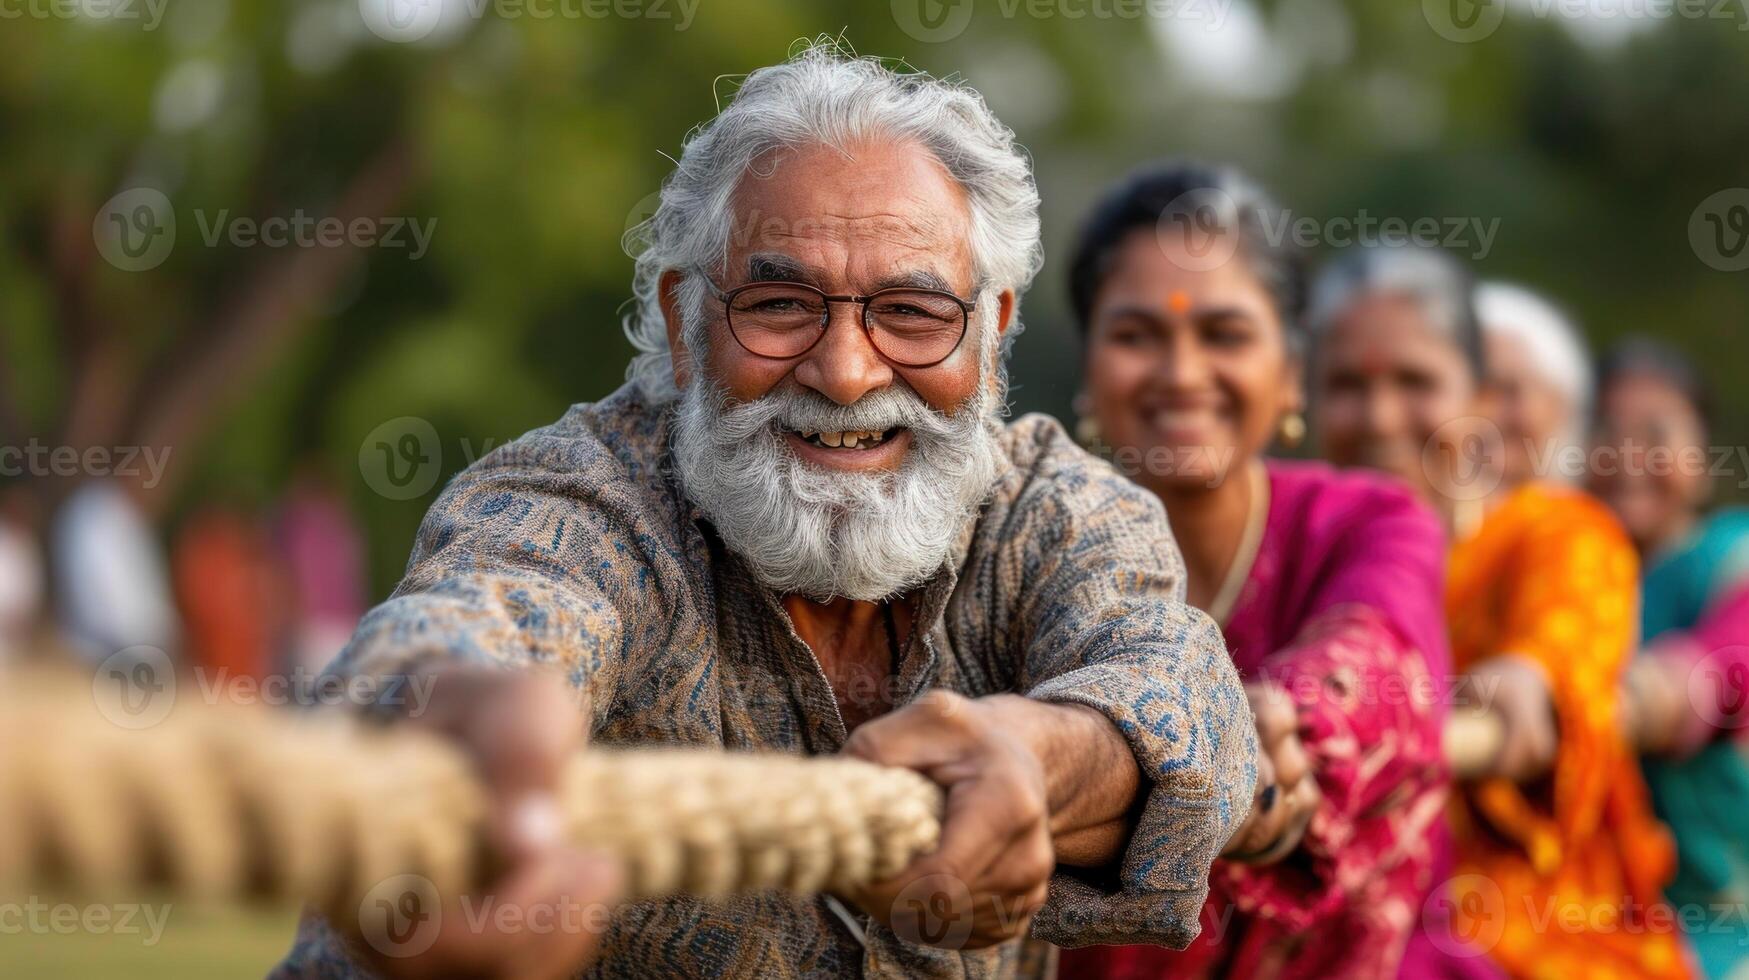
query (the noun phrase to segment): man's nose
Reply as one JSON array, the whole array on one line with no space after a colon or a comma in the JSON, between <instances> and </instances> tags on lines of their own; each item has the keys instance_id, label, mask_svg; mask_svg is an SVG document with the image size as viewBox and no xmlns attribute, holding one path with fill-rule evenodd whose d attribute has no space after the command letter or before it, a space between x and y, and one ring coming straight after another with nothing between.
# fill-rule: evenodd
<instances>
[{"instance_id":1,"label":"man's nose","mask_svg":"<svg viewBox=\"0 0 1749 980\"><path fill-rule=\"evenodd\" d=\"M826 334L793 370L796 380L842 405L852 404L869 392L888 386L893 382L894 372L873 346L860 318L860 308L854 303L832 303Z\"/></svg>"}]
</instances>

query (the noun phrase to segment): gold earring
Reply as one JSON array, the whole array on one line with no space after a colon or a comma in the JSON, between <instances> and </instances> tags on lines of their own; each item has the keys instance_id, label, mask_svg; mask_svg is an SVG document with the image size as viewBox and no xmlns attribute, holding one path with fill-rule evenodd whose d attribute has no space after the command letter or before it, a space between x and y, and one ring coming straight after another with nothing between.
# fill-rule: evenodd
<instances>
[{"instance_id":1,"label":"gold earring","mask_svg":"<svg viewBox=\"0 0 1749 980\"><path fill-rule=\"evenodd\" d=\"M1076 417L1073 433L1076 440L1081 447L1090 451L1100 440L1100 431L1097 419L1093 414L1091 397L1083 389L1073 397L1071 407Z\"/></svg>"},{"instance_id":2,"label":"gold earring","mask_svg":"<svg viewBox=\"0 0 1749 980\"><path fill-rule=\"evenodd\" d=\"M1297 412L1292 412L1283 419L1280 428L1280 442L1289 449L1297 448L1304 440L1307 434L1307 424L1303 416Z\"/></svg>"},{"instance_id":3,"label":"gold earring","mask_svg":"<svg viewBox=\"0 0 1749 980\"><path fill-rule=\"evenodd\" d=\"M1078 414L1074 430L1075 439L1084 449L1090 449L1099 442L1100 432L1097 419L1090 415Z\"/></svg>"}]
</instances>

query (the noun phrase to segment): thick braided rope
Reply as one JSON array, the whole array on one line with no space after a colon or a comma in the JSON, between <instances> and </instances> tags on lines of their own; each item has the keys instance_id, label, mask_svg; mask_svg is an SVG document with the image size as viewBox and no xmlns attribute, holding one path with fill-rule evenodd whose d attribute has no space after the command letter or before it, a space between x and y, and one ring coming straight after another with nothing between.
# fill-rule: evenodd
<instances>
[{"instance_id":1,"label":"thick braided rope","mask_svg":"<svg viewBox=\"0 0 1749 980\"><path fill-rule=\"evenodd\" d=\"M399 874L423 875L442 894L457 895L484 883L486 798L464 755L442 739L407 727L386 730L337 717L292 717L288 712L202 704L183 697L165 720L135 731L117 724L98 707L90 685L12 676L0 688L0 891L58 887L93 896L117 896L157 887L187 898L304 900L329 909L353 909L374 884ZM711 897L758 889L840 890L889 877L938 843L942 792L919 774L848 759L729 754L691 749L596 750L580 753L565 772L559 801L572 841L625 860L629 898L685 893Z\"/></svg>"}]
</instances>

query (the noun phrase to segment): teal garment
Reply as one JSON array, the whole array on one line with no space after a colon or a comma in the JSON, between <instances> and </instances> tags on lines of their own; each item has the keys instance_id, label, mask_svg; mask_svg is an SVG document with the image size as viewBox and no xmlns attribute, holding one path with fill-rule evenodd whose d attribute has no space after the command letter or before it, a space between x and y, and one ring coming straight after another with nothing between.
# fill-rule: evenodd
<instances>
[{"instance_id":1,"label":"teal garment","mask_svg":"<svg viewBox=\"0 0 1749 980\"><path fill-rule=\"evenodd\" d=\"M1725 978L1749 969L1749 802L1749 760L1733 739L1720 739L1680 762L1645 758L1642 766L1660 817L1671 827L1679 852L1678 874L1666 893L1680 914L1685 905L1706 910L1705 920L1695 920L1687 935L1708 978ZM1712 517L1688 539L1657 560L1644 577L1642 607L1642 636L1651 639L1673 630L1689 630L1698 624L1713 602L1737 586L1749 583L1749 510L1729 510Z\"/></svg>"}]
</instances>

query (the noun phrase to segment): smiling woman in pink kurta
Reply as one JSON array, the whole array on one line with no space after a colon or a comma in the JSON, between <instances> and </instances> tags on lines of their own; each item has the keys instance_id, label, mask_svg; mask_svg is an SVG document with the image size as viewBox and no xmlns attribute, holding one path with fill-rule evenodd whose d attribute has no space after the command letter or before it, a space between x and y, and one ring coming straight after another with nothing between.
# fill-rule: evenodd
<instances>
[{"instance_id":1,"label":"smiling woman in pink kurta","mask_svg":"<svg viewBox=\"0 0 1749 980\"><path fill-rule=\"evenodd\" d=\"M1085 441L1111 449L1115 464L1162 499L1187 566L1188 599L1218 621L1251 697L1261 750L1251 813L1213 867L1200 935L1186 951L1134 946L1066 950L1060 960L1065 977L1394 977L1435 875L1447 778L1440 748L1448 654L1442 609L1444 545L1441 523L1403 487L1378 476L1340 473L1320 464L1265 460L1265 450L1276 437L1289 445L1304 436L1302 287L1299 259L1268 234L1276 208L1259 189L1232 171L1180 164L1142 171L1110 192L1089 218L1071 268L1071 292L1086 340L1085 386L1078 401Z\"/></svg>"}]
</instances>

